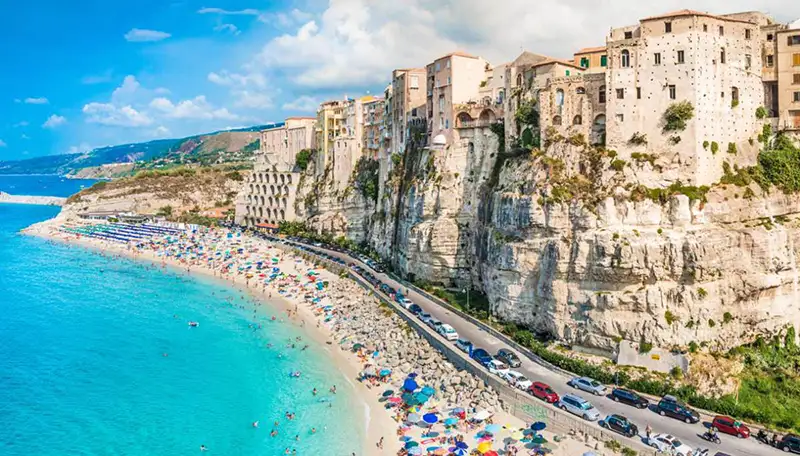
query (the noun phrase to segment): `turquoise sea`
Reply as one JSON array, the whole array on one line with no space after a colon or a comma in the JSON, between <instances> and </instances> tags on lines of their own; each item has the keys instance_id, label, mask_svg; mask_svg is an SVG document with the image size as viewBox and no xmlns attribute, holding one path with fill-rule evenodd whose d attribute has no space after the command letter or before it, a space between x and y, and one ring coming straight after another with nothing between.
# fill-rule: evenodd
<instances>
[{"instance_id":1,"label":"turquoise sea","mask_svg":"<svg viewBox=\"0 0 800 456\"><path fill-rule=\"evenodd\" d=\"M313 344L305 351L285 347L288 341L304 334L301 328L269 320L269 307L255 315L242 293L215 280L155 269L140 262L106 257L94 252L17 234L20 228L56 215L57 208L35 206L0 204L0 454L5 456L40 455L171 455L200 454L200 444L209 447L208 455L281 455L289 448L302 455L360 455L364 432L364 412L354 397L350 382L330 364L325 347ZM81 183L53 178L45 195L64 196L74 192ZM332 383L338 388L329 405L310 393L315 386L325 397ZM15 186L37 187L26 180L42 178L16 178ZM295 369L303 372L301 379L289 379L288 374ZM279 420L277 437L270 436L274 420ZM284 419L285 411L297 413L295 420ZM189 320L201 322L199 328L188 328ZM0 176L0 189L9 184L6 177Z\"/></svg>"}]
</instances>

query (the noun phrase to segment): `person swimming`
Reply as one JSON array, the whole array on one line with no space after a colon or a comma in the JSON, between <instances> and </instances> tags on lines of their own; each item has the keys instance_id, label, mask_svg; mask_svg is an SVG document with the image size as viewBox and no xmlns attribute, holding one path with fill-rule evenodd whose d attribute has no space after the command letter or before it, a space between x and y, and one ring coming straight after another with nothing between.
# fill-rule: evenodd
<instances>
[{"instance_id":1,"label":"person swimming","mask_svg":"<svg viewBox=\"0 0 800 456\"><path fill-rule=\"evenodd\" d=\"M257 420L252 423L252 427L254 428L258 428L259 424L259 421Z\"/></svg>"}]
</instances>

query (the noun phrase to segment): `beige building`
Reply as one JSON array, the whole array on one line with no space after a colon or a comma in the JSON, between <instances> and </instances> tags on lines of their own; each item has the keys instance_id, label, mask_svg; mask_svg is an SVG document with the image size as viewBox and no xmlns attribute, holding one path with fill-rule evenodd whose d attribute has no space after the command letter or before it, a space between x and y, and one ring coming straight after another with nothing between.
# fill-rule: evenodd
<instances>
[{"instance_id":1,"label":"beige building","mask_svg":"<svg viewBox=\"0 0 800 456\"><path fill-rule=\"evenodd\" d=\"M371 100L362 103L363 133L362 143L365 150L365 155L378 161L383 147L383 134L385 99L382 97L376 97Z\"/></svg>"},{"instance_id":2,"label":"beige building","mask_svg":"<svg viewBox=\"0 0 800 456\"><path fill-rule=\"evenodd\" d=\"M405 150L407 142L410 124L425 118L426 98L426 71L422 69L399 69L393 71L391 90L391 111L387 118L388 126L390 126L391 154L402 154Z\"/></svg>"},{"instance_id":3,"label":"beige building","mask_svg":"<svg viewBox=\"0 0 800 456\"><path fill-rule=\"evenodd\" d=\"M295 205L297 187L300 177L300 172L295 166L296 155L302 150L315 148L315 118L291 117L285 123L261 132L261 146L256 156L254 170L244 183L236 199L235 223L252 227L263 224L276 225L284 221L292 221L296 220Z\"/></svg>"},{"instance_id":4,"label":"beige building","mask_svg":"<svg viewBox=\"0 0 800 456\"><path fill-rule=\"evenodd\" d=\"M607 60L607 49L605 45L600 47L583 48L574 54L573 64L582 68L583 68L586 73L597 73L605 71L608 65Z\"/></svg>"},{"instance_id":5,"label":"beige building","mask_svg":"<svg viewBox=\"0 0 800 456\"><path fill-rule=\"evenodd\" d=\"M334 182L341 186L338 190L343 190L349 183L352 172L358 160L367 153L367 148L364 142L364 104L369 103L376 103L379 99L373 96L366 96L356 99L349 99L341 102L342 118L339 124L340 134L333 137L332 151L326 164L333 171Z\"/></svg>"},{"instance_id":6,"label":"beige building","mask_svg":"<svg viewBox=\"0 0 800 456\"><path fill-rule=\"evenodd\" d=\"M453 143L456 138L454 131L455 119L454 105L464 104L470 101L478 101L480 86L486 75L486 70L489 65L484 59L460 52L456 52L439 58L426 67L427 81L427 91L426 114L428 133L428 144L434 147L444 147Z\"/></svg>"},{"instance_id":7,"label":"beige building","mask_svg":"<svg viewBox=\"0 0 800 456\"><path fill-rule=\"evenodd\" d=\"M320 175L324 173L328 165L332 164L331 157L332 157L335 140L346 132L344 125L345 115L344 110L344 106L347 101L334 100L322 103L317 113L316 124L316 137L315 142L317 149L315 168L316 173Z\"/></svg>"},{"instance_id":8,"label":"beige building","mask_svg":"<svg viewBox=\"0 0 800 456\"><path fill-rule=\"evenodd\" d=\"M768 25L762 28L762 34L765 42L764 69L765 90L767 94L765 105L768 109L774 125L778 129L791 131L796 134L800 134L800 19L792 24L781 26Z\"/></svg>"}]
</instances>

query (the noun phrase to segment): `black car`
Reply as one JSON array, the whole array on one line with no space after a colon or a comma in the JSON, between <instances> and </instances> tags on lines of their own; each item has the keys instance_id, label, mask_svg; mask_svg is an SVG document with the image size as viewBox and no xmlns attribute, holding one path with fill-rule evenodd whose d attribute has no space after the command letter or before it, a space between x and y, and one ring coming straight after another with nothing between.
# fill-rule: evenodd
<instances>
[{"instance_id":1,"label":"black car","mask_svg":"<svg viewBox=\"0 0 800 456\"><path fill-rule=\"evenodd\" d=\"M796 453L800 454L800 437L795 435L787 434L777 443L777 447L781 450L788 453Z\"/></svg>"},{"instance_id":2,"label":"black car","mask_svg":"<svg viewBox=\"0 0 800 456\"><path fill-rule=\"evenodd\" d=\"M649 401L636 393L629 390L618 388L614 388L611 393L611 397L614 401L624 403L636 407L640 409L646 409L649 405Z\"/></svg>"},{"instance_id":3,"label":"black car","mask_svg":"<svg viewBox=\"0 0 800 456\"><path fill-rule=\"evenodd\" d=\"M604 420L600 422L601 426L629 437L633 437L638 435L638 427L629 421L626 417L619 415L610 415Z\"/></svg>"},{"instance_id":4,"label":"black car","mask_svg":"<svg viewBox=\"0 0 800 456\"><path fill-rule=\"evenodd\" d=\"M421 311L422 313L422 309L419 305L415 304L413 304L407 309L415 315L418 315Z\"/></svg>"},{"instance_id":5,"label":"black car","mask_svg":"<svg viewBox=\"0 0 800 456\"><path fill-rule=\"evenodd\" d=\"M512 368L517 368L521 366L521 362L517 355L513 352L509 350L505 349L500 349L497 353L495 357L499 360L510 366Z\"/></svg>"},{"instance_id":6,"label":"black car","mask_svg":"<svg viewBox=\"0 0 800 456\"><path fill-rule=\"evenodd\" d=\"M662 398L658 404L657 409L658 413L662 416L667 416L684 421L691 424L699 422L700 418L699 414L674 397L667 395Z\"/></svg>"}]
</instances>

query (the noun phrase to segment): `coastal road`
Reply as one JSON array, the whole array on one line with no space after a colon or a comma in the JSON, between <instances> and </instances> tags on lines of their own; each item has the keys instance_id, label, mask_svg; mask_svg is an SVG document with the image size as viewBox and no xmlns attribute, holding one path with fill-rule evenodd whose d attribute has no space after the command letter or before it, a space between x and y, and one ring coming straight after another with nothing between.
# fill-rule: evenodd
<instances>
[{"instance_id":1,"label":"coastal road","mask_svg":"<svg viewBox=\"0 0 800 456\"><path fill-rule=\"evenodd\" d=\"M521 355L522 366L516 369L532 381L538 381L548 384L561 396L568 393L576 394L592 402L604 417L611 414L619 414L628 417L640 430L642 434L639 438L644 441L644 430L649 423L654 434L667 433L675 436L694 449L710 449L709 456L713 456L717 451L733 456L757 456L782 453L781 451L759 443L754 438L742 439L720 433L722 443L718 445L705 441L701 437L710 421L710 417L702 416L700 423L692 425L667 417L662 417L654 411L653 403L649 409L640 409L616 402L608 397L598 397L573 389L566 384L572 378L550 370ZM519 352L474 324L410 288L406 291L406 285L383 273L377 273L358 259L342 253L307 244L302 244L306 247L341 259L349 263L354 263L370 271L380 280L398 290L402 290L405 295L437 319L454 327L460 337L470 340L476 348L483 348L492 354L503 348Z\"/></svg>"}]
</instances>

